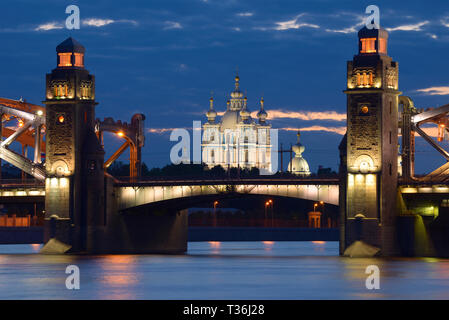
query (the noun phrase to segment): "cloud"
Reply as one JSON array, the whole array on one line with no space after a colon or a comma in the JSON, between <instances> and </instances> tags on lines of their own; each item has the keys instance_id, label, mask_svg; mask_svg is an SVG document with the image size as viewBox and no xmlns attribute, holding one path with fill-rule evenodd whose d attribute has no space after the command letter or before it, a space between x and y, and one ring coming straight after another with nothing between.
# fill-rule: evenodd
<instances>
[{"instance_id":1,"label":"cloud","mask_svg":"<svg viewBox=\"0 0 449 320\"><path fill-rule=\"evenodd\" d=\"M178 29L182 29L183 27L179 22L167 21L166 20L164 30Z\"/></svg>"},{"instance_id":2,"label":"cloud","mask_svg":"<svg viewBox=\"0 0 449 320\"><path fill-rule=\"evenodd\" d=\"M303 112L301 111L297 112L293 111L275 110L267 110L268 115L268 119L272 120L275 119L294 119L306 121L321 120L342 121L346 121L346 113L338 113L334 111L314 112L308 112L310 111ZM251 113L253 117L257 117L257 110Z\"/></svg>"},{"instance_id":3,"label":"cloud","mask_svg":"<svg viewBox=\"0 0 449 320\"><path fill-rule=\"evenodd\" d=\"M299 29L304 27L315 28L320 28L320 26L314 24L304 23L299 23L298 19L305 14L300 14L293 19L291 20L279 22L275 22L276 26L275 25L274 29L279 31L283 31L291 29Z\"/></svg>"},{"instance_id":4,"label":"cloud","mask_svg":"<svg viewBox=\"0 0 449 320\"><path fill-rule=\"evenodd\" d=\"M186 128L149 128L148 127L147 132L152 133L162 134L164 133L171 132L178 129L185 129L187 130L192 128L188 128L184 127Z\"/></svg>"},{"instance_id":5,"label":"cloud","mask_svg":"<svg viewBox=\"0 0 449 320\"><path fill-rule=\"evenodd\" d=\"M433 87L422 89L415 90L418 92L424 93L424 94L433 96L434 95L449 95L449 86L443 86L439 87Z\"/></svg>"},{"instance_id":6,"label":"cloud","mask_svg":"<svg viewBox=\"0 0 449 320\"><path fill-rule=\"evenodd\" d=\"M240 12L242 13L238 13L235 15L242 17L250 17L254 15L254 13L250 12Z\"/></svg>"},{"instance_id":7,"label":"cloud","mask_svg":"<svg viewBox=\"0 0 449 320\"><path fill-rule=\"evenodd\" d=\"M295 131L295 132L299 130L303 132L328 132L335 133L340 135L344 135L346 132L346 128L345 126L337 127L329 127L319 126L315 126L303 127L299 128L289 127L277 128L273 128L283 131ZM171 133L173 130L180 129L192 130L192 128L185 127L183 128L149 128L148 127L147 132L151 133L160 134Z\"/></svg>"},{"instance_id":8,"label":"cloud","mask_svg":"<svg viewBox=\"0 0 449 320\"><path fill-rule=\"evenodd\" d=\"M357 16L358 23L349 27L340 29L328 29L324 30L327 32L340 33L346 34L355 33L359 31L360 27L361 27L365 24L366 20L366 17L364 16Z\"/></svg>"},{"instance_id":9,"label":"cloud","mask_svg":"<svg viewBox=\"0 0 449 320\"><path fill-rule=\"evenodd\" d=\"M424 21L422 22L414 24L404 25L392 28L386 28L386 30L390 32L397 31L422 31L422 27L430 22L428 21Z\"/></svg>"},{"instance_id":10,"label":"cloud","mask_svg":"<svg viewBox=\"0 0 449 320\"><path fill-rule=\"evenodd\" d=\"M138 25L138 22L134 20L121 19L121 20L108 19L96 18L88 18L82 20L82 24L86 26L98 27L102 27L115 23L126 23L134 25Z\"/></svg>"},{"instance_id":11,"label":"cloud","mask_svg":"<svg viewBox=\"0 0 449 320\"><path fill-rule=\"evenodd\" d=\"M339 113L335 111L309 112L311 111L293 111L275 110L267 110L269 120L284 119L292 119L306 121L322 120L323 121L335 121L339 122L346 121L346 113ZM250 113L253 118L257 118L258 111L254 111ZM219 116L223 116L225 112L220 110L217 114Z\"/></svg>"},{"instance_id":12,"label":"cloud","mask_svg":"<svg viewBox=\"0 0 449 320\"><path fill-rule=\"evenodd\" d=\"M442 25L448 28L449 28L449 18L446 18L441 20Z\"/></svg>"},{"instance_id":13,"label":"cloud","mask_svg":"<svg viewBox=\"0 0 449 320\"><path fill-rule=\"evenodd\" d=\"M95 18L86 18L88 19L83 19L81 22L82 25L88 27L102 27L115 23L127 23L135 25L139 24L136 21L132 20L128 20L124 19L120 20L109 19ZM48 22L39 25L32 30L37 31L47 31L59 29L63 29L65 27L63 23L57 22Z\"/></svg>"},{"instance_id":14,"label":"cloud","mask_svg":"<svg viewBox=\"0 0 449 320\"><path fill-rule=\"evenodd\" d=\"M64 27L61 23L55 22L50 22L46 23L39 25L35 28L34 27L34 31L48 31L58 29L63 29Z\"/></svg>"},{"instance_id":15,"label":"cloud","mask_svg":"<svg viewBox=\"0 0 449 320\"><path fill-rule=\"evenodd\" d=\"M83 25L90 26L101 27L117 22L111 19L104 19L94 18L90 18L88 19L84 19L82 22Z\"/></svg>"},{"instance_id":16,"label":"cloud","mask_svg":"<svg viewBox=\"0 0 449 320\"><path fill-rule=\"evenodd\" d=\"M335 133L341 135L345 135L346 131L347 128L342 126L340 127L333 127L315 126L311 126L309 127L293 128L289 127L285 128L278 128L279 130L286 131L296 131L300 130L302 132L318 132L316 131L324 132L328 132Z\"/></svg>"}]
</instances>

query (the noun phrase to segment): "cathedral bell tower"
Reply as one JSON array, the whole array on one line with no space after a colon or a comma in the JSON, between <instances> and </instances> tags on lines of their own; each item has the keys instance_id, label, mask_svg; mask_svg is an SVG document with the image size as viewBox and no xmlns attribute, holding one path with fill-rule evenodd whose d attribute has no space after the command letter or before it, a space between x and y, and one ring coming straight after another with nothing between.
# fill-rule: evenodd
<instances>
[{"instance_id":1,"label":"cathedral bell tower","mask_svg":"<svg viewBox=\"0 0 449 320\"><path fill-rule=\"evenodd\" d=\"M359 52L347 65L347 132L346 143L342 143L340 149L343 154L341 167L342 179L340 193L342 220L341 245L340 250L342 255L346 248L358 240L380 249L380 255L390 255L395 253L394 243L398 170L397 152L398 134L398 65L387 53L388 32L382 29L369 29L365 27L358 32L359 40Z\"/></svg>"},{"instance_id":2,"label":"cathedral bell tower","mask_svg":"<svg viewBox=\"0 0 449 320\"><path fill-rule=\"evenodd\" d=\"M46 134L46 187L45 208L46 212L45 243L52 237L71 246L74 252L83 251L89 249L92 236L96 228L104 225L104 173L103 169L104 151L95 133L95 78L84 67L84 60L85 48L73 38L69 38L57 46L57 66L46 78Z\"/></svg>"}]
</instances>

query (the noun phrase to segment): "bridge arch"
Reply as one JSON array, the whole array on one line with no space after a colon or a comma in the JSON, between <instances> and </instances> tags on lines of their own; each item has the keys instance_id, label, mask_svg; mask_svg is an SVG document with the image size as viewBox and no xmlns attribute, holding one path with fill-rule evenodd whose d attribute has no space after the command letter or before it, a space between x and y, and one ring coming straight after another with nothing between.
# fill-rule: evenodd
<instances>
[{"instance_id":1,"label":"bridge arch","mask_svg":"<svg viewBox=\"0 0 449 320\"><path fill-rule=\"evenodd\" d=\"M213 199L242 195L261 195L294 198L315 201L321 201L328 204L338 205L338 194L339 190L337 184L292 184L278 184L274 183L268 184L238 183L233 184L217 183L204 183L195 185L150 185L145 186L117 185L115 191L117 203L117 207L119 211L127 211L137 207L142 208L146 208L172 204L176 202L191 203L207 201L208 198Z\"/></svg>"}]
</instances>

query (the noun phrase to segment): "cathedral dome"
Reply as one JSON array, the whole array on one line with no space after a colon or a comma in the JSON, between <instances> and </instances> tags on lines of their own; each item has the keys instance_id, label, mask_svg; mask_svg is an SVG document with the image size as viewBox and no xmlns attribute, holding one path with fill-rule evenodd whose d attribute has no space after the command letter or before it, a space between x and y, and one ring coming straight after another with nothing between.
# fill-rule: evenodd
<instances>
[{"instance_id":1,"label":"cathedral dome","mask_svg":"<svg viewBox=\"0 0 449 320\"><path fill-rule=\"evenodd\" d=\"M215 119L217 115L217 112L216 111L212 109L213 110L208 110L208 112L206 114L207 118Z\"/></svg>"},{"instance_id":2,"label":"cathedral dome","mask_svg":"<svg viewBox=\"0 0 449 320\"><path fill-rule=\"evenodd\" d=\"M260 101L261 107L261 108L259 112L258 111L257 116L259 120L259 122L264 123L266 120L268 116L267 112L264 109L264 100L262 97Z\"/></svg>"},{"instance_id":3,"label":"cathedral dome","mask_svg":"<svg viewBox=\"0 0 449 320\"><path fill-rule=\"evenodd\" d=\"M251 115L249 111L245 108L240 111L240 115L242 119L248 119L250 116Z\"/></svg>"},{"instance_id":4,"label":"cathedral dome","mask_svg":"<svg viewBox=\"0 0 449 320\"><path fill-rule=\"evenodd\" d=\"M214 123L217 116L217 112L214 110L213 105L213 97L211 97L210 100L210 108L206 114L207 117L209 122L212 123Z\"/></svg>"},{"instance_id":5,"label":"cathedral dome","mask_svg":"<svg viewBox=\"0 0 449 320\"><path fill-rule=\"evenodd\" d=\"M244 121L248 120L251 116L251 114L247 108L247 97L244 98L244 103L243 108L240 112L240 115L243 121Z\"/></svg>"},{"instance_id":6,"label":"cathedral dome","mask_svg":"<svg viewBox=\"0 0 449 320\"><path fill-rule=\"evenodd\" d=\"M310 175L310 171L308 163L302 156L303 151L304 152L305 148L304 146L300 144L299 139L300 141L300 132L298 131L297 135L298 139L296 145L292 146L292 150L295 154L295 156L291 161L289 164L288 169L291 173L302 176L308 176Z\"/></svg>"},{"instance_id":7,"label":"cathedral dome","mask_svg":"<svg viewBox=\"0 0 449 320\"><path fill-rule=\"evenodd\" d=\"M289 171L292 173L297 175L308 176L310 175L310 171L308 163L304 158L300 157L294 157L289 165Z\"/></svg>"},{"instance_id":8,"label":"cathedral dome","mask_svg":"<svg viewBox=\"0 0 449 320\"><path fill-rule=\"evenodd\" d=\"M231 93L231 97L234 98L241 98L243 97L243 93L240 91L234 91Z\"/></svg>"},{"instance_id":9,"label":"cathedral dome","mask_svg":"<svg viewBox=\"0 0 449 320\"><path fill-rule=\"evenodd\" d=\"M221 130L223 131L226 129L235 129L237 128L237 124L241 122L241 120L240 111L236 110L227 110L224 114L221 120Z\"/></svg>"}]
</instances>

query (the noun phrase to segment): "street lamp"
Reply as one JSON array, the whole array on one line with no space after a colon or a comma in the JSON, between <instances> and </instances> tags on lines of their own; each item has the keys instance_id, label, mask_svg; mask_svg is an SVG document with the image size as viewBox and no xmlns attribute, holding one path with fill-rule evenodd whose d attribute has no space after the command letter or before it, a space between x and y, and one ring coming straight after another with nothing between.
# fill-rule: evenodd
<instances>
[{"instance_id":1,"label":"street lamp","mask_svg":"<svg viewBox=\"0 0 449 320\"><path fill-rule=\"evenodd\" d=\"M267 209L270 204L268 201L266 202L265 203L265 217L264 224L266 228L267 226Z\"/></svg>"},{"instance_id":2,"label":"street lamp","mask_svg":"<svg viewBox=\"0 0 449 320\"><path fill-rule=\"evenodd\" d=\"M214 209L213 212L214 219L213 222L215 228L217 225L216 209L216 208L219 203L218 201L214 201L213 206Z\"/></svg>"},{"instance_id":3,"label":"street lamp","mask_svg":"<svg viewBox=\"0 0 449 320\"><path fill-rule=\"evenodd\" d=\"M271 206L271 225L272 229L274 227L274 223L273 210L273 200L269 199L271 200L268 200L268 202Z\"/></svg>"}]
</instances>

